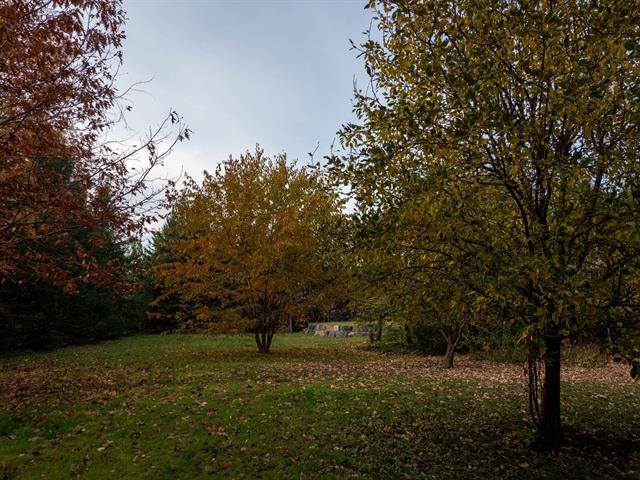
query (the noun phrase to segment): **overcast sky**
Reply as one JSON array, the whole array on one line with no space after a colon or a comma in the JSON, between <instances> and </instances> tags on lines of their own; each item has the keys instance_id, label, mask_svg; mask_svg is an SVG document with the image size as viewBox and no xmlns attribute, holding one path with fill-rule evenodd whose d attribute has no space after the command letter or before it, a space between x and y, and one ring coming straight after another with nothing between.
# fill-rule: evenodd
<instances>
[{"instance_id":1,"label":"overcast sky","mask_svg":"<svg viewBox=\"0 0 640 480\"><path fill-rule=\"evenodd\" d=\"M132 136L157 123L172 108L180 113L194 132L191 142L179 146L166 169L173 175L181 169L198 178L203 169L213 170L216 163L232 154L236 156L259 143L270 154L286 151L290 157L306 162L318 143L316 161L327 153L340 125L352 119L352 94L354 77L362 84L365 80L361 61L350 48L349 39L360 42L370 24L372 12L364 9L364 0L124 0L128 18L121 85L152 78L151 82L140 87L145 91L129 95L135 109L127 116Z\"/></svg>"}]
</instances>

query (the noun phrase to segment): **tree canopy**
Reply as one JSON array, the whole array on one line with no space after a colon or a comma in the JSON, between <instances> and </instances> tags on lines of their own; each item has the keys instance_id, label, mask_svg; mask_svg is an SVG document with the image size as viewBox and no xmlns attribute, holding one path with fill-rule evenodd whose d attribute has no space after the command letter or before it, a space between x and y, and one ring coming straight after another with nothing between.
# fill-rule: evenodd
<instances>
[{"instance_id":1,"label":"tree canopy","mask_svg":"<svg viewBox=\"0 0 640 480\"><path fill-rule=\"evenodd\" d=\"M563 339L588 335L631 362L637 375L640 358L637 279L638 227L639 76L638 11L633 2L616 1L604 3L572 0L555 2L467 1L463 0L411 2L382 0L369 2L377 9L381 40L371 37L359 47L372 81L370 90L356 92L355 111L361 122L345 125L340 134L349 156L333 159L333 168L351 188L363 211L394 210L412 178L423 178L423 193L413 195L411 208L437 247L424 259L425 267L447 261L460 271L472 270L477 277L488 264L492 269L490 283L465 286L492 301L511 305L513 315L503 320L519 324L522 342L530 347L532 409L542 443L552 444L560 439L560 347ZM537 398L537 366L539 354L543 360L542 399Z\"/></svg>"},{"instance_id":2,"label":"tree canopy","mask_svg":"<svg viewBox=\"0 0 640 480\"><path fill-rule=\"evenodd\" d=\"M327 254L323 238L325 226L336 220L339 210L339 202L317 173L288 162L284 153L270 160L258 147L254 153L248 152L219 164L213 174L205 172L201 185L189 178L184 188L176 193L171 204L172 222L169 249L175 261L161 262L154 269L164 292L158 300L177 292L182 301L192 305L192 317L189 328L208 326L219 331L249 331L254 333L259 352L269 353L273 336L291 318L300 319L308 309L324 305L331 300L327 289L338 287L336 270Z\"/></svg>"},{"instance_id":3,"label":"tree canopy","mask_svg":"<svg viewBox=\"0 0 640 480\"><path fill-rule=\"evenodd\" d=\"M148 186L148 172L163 160L176 142L187 137L190 132L180 124L180 118L174 111L146 138L129 148L117 149L105 139L111 127L122 119L121 113L131 108L122 99L123 92L116 91L115 83L122 56L125 15L120 0L42 0L28 1L10 0L0 5L0 163L0 280L23 284L44 282L72 292L83 282L111 282L119 276L106 263L97 261L85 244L77 241L79 230L92 229L94 233L88 242L98 247L110 241L127 242L139 235L151 219L148 201L156 192ZM173 124L178 127L174 137L163 148L161 144L167 133L163 130ZM129 161L140 156L148 158L135 169ZM110 238L100 235L108 230Z\"/></svg>"}]
</instances>

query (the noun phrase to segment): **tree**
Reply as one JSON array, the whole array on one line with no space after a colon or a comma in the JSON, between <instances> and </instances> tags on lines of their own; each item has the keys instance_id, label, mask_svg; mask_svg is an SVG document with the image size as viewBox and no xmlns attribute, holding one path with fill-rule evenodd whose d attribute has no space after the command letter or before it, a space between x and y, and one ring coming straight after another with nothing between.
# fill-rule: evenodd
<instances>
[{"instance_id":1,"label":"tree","mask_svg":"<svg viewBox=\"0 0 640 480\"><path fill-rule=\"evenodd\" d=\"M28 349L40 349L112 338L141 329L145 316L141 308L136 287L141 283L136 273L137 265L135 254L116 241L108 230L102 226L91 227L87 226L69 231L71 241L63 244L48 244L41 241L28 252L30 256L49 255L60 265L64 265L70 275L85 279L76 286L73 295L45 280L34 281L15 274L11 279L0 284L0 328L3 333L0 343L0 352ZM73 261L80 246L99 268L89 276ZM20 265L22 271L26 271L34 265ZM29 256L21 260L29 263Z\"/></svg>"},{"instance_id":2,"label":"tree","mask_svg":"<svg viewBox=\"0 0 640 480\"><path fill-rule=\"evenodd\" d=\"M459 258L465 269L491 265L491 282L477 292L494 302L512 305L514 317L506 320L519 324L522 342L529 347L530 405L540 446L554 448L563 440L560 418L560 353L563 339L588 334L632 363L634 375L640 373L640 327L636 313L639 304L636 263L640 233L637 227L640 135L639 124L639 12L631 2L619 0L604 3L578 0L532 2L452 0L414 2L381 0L368 3L377 8L381 40L368 39L360 48L372 80L369 93L356 92L355 111L362 123L345 125L341 132L342 144L352 152L346 159L333 158L333 169L344 172L362 204L372 206L400 190L407 175L431 179L431 190L454 197L469 188L476 192L449 220L438 215L438 208L424 209L424 222L447 247L469 253ZM474 228L484 233L479 240L467 235ZM539 376L543 391L538 394Z\"/></svg>"},{"instance_id":3,"label":"tree","mask_svg":"<svg viewBox=\"0 0 640 480\"><path fill-rule=\"evenodd\" d=\"M413 321L422 326L426 324L432 325L442 338L446 347L444 354L443 364L444 368L453 368L456 350L467 328L477 314L475 308L473 293L469 293L464 287L464 282L455 283L456 275L450 275L444 270L435 275L430 275L417 280L418 284L410 289L417 296L410 298L406 304L406 312L421 315Z\"/></svg>"},{"instance_id":4,"label":"tree","mask_svg":"<svg viewBox=\"0 0 640 480\"><path fill-rule=\"evenodd\" d=\"M119 0L9 0L0 4L0 161L0 281L22 284L44 282L73 293L80 283L115 277L106 264L97 261L77 240L76 231L89 228L95 232L108 231L115 241L125 243L139 234L153 217L147 207L157 191L148 187L149 170L163 161L175 143L189 135L174 111L148 137L126 150L116 150L104 140L111 126L122 118L114 113L128 109L114 85L122 54L121 49L125 16ZM177 124L176 137L163 148L160 143L170 124ZM134 168L129 162L140 154L147 154L147 163ZM90 241L98 247L108 239L96 234ZM72 255L57 255L58 249L74 251Z\"/></svg>"},{"instance_id":5,"label":"tree","mask_svg":"<svg viewBox=\"0 0 640 480\"><path fill-rule=\"evenodd\" d=\"M288 163L284 153L271 160L257 147L255 153L248 152L237 158L230 158L218 166L213 174L205 173L202 185L189 178L184 188L173 197L170 207L175 224L168 235L171 254L175 261L157 264L155 273L166 296L177 292L183 303L194 305L193 317L197 326L229 331L252 331L260 353L269 353L274 333L291 318L298 318L312 306L329 305L331 298L328 288L338 278L326 252L323 229L339 218L339 202L318 173ZM194 321L186 326L194 328Z\"/></svg>"},{"instance_id":6,"label":"tree","mask_svg":"<svg viewBox=\"0 0 640 480\"><path fill-rule=\"evenodd\" d=\"M427 331L444 339L444 367L452 368L456 349L470 322L478 317L485 301L481 293L490 271L489 266L463 248L451 248L446 238L453 233L452 227L446 235L441 223L451 221L463 206L469 211L472 207L473 192L467 187L465 196L460 192L453 198L446 189L437 188L435 180L411 175L405 172L404 178L393 180L393 189L387 187L383 195L358 189L360 207L354 214L354 248L358 296L362 305L377 305L380 298L386 298L386 309L403 318L406 328L420 331L421 343L439 347L441 340L423 338ZM465 242L479 244L483 234L474 227L464 232ZM337 173L338 180L348 178L350 174ZM440 349L430 349L427 353L434 354ZM459 228L456 233L459 237L463 231Z\"/></svg>"},{"instance_id":7,"label":"tree","mask_svg":"<svg viewBox=\"0 0 640 480\"><path fill-rule=\"evenodd\" d=\"M172 232L175 228L176 224L174 215L168 214L160 231L154 232L152 244L144 254L144 290L147 300L147 316L149 320L149 328L153 331L176 331L180 325L177 319L186 312L192 310L192 306L182 303L179 294L174 291L165 291L162 287L162 279L157 277L157 267L163 264L174 263L181 260L174 256L171 245L176 239Z\"/></svg>"}]
</instances>

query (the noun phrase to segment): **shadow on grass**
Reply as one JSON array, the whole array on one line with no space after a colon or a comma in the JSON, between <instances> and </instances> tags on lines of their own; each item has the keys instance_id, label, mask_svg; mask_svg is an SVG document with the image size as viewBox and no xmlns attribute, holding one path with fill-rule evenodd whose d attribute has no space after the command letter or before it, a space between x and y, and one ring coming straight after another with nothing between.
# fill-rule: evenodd
<instances>
[{"instance_id":1,"label":"shadow on grass","mask_svg":"<svg viewBox=\"0 0 640 480\"><path fill-rule=\"evenodd\" d=\"M519 480L556 479L578 480L597 479L624 480L640 479L640 441L632 434L632 430L614 431L609 430L583 431L575 427L565 428L565 442L557 452L536 452L531 449L533 431L527 422L511 418L480 419L475 422L469 417L474 413L467 412L457 416L425 415L424 422L415 427L415 417L400 418L396 416L389 421L378 425L373 436L360 453L369 466L362 472L373 478L435 478L444 480L463 479L515 479ZM488 412L478 411L481 417Z\"/></svg>"}]
</instances>

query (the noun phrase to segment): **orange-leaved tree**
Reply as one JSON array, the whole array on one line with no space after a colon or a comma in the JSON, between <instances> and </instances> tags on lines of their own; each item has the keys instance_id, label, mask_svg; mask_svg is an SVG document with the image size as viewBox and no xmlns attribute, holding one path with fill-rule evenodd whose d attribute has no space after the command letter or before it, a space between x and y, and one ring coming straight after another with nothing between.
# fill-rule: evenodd
<instances>
[{"instance_id":1,"label":"orange-leaved tree","mask_svg":"<svg viewBox=\"0 0 640 480\"><path fill-rule=\"evenodd\" d=\"M165 158L175 143L190 135L175 112L171 112L161 125L138 144L127 148L118 148L105 141L111 127L121 119L117 112L131 108L123 103L123 92L118 92L115 83L122 56L125 14L120 0L7 0L0 3L0 284L28 285L46 283L73 293L79 283L113 283L118 273L90 253L113 241L125 243L137 237L153 219L149 209L156 190L149 183L149 172ZM166 133L165 127L177 129L174 139L161 145ZM92 232L87 244L77 241L87 230ZM145 155L147 162L134 166L131 161Z\"/></svg>"},{"instance_id":2,"label":"orange-leaved tree","mask_svg":"<svg viewBox=\"0 0 640 480\"><path fill-rule=\"evenodd\" d=\"M189 305L191 312L180 312L178 316L187 327L207 325L208 329L253 332L259 352L268 354L275 332L292 319L301 319L309 309L330 305L334 290L340 286L340 276L327 250L330 243L326 238L328 227L340 218L340 202L317 171L289 163L284 154L269 159L258 146L254 153L248 152L219 164L213 174L205 172L201 185L189 177L183 189L171 197L172 224L168 244L171 260L155 266L155 276L161 287L160 302L165 296L178 294L183 305Z\"/></svg>"}]
</instances>

